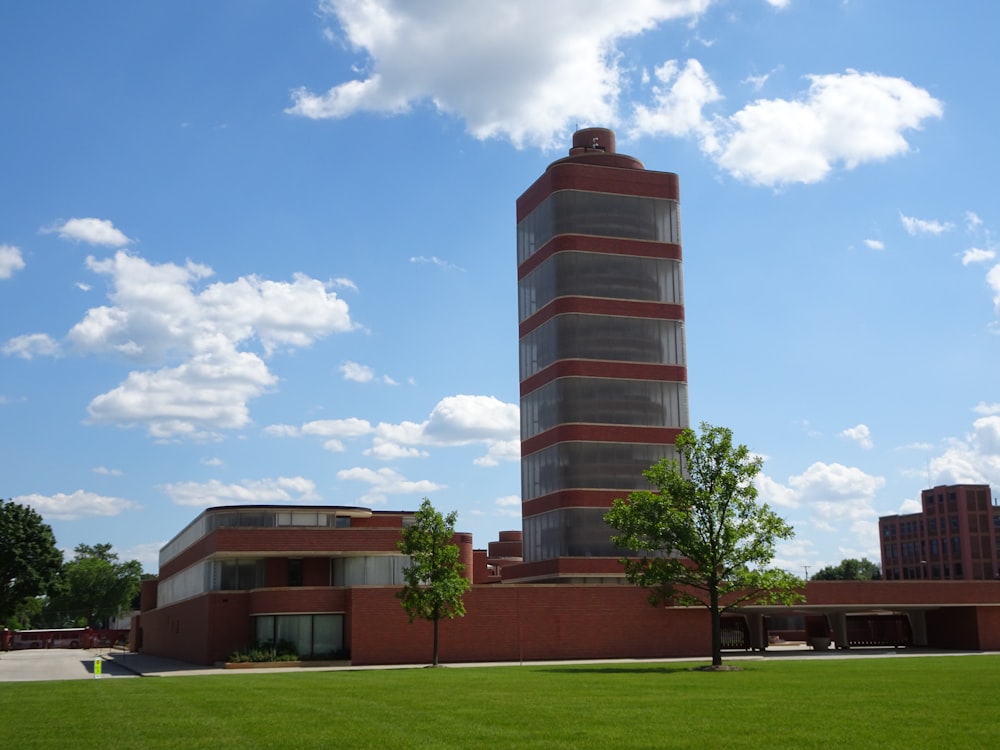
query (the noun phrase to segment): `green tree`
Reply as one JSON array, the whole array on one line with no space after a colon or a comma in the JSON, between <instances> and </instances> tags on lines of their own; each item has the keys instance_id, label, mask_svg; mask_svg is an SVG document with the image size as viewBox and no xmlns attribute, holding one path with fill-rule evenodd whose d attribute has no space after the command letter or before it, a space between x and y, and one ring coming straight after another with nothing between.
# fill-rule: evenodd
<instances>
[{"instance_id":1,"label":"green tree","mask_svg":"<svg viewBox=\"0 0 1000 750\"><path fill-rule=\"evenodd\" d=\"M63 557L57 546L51 529L37 512L29 507L0 498L0 623L4 623L26 607L23 600L45 594L58 574L63 563Z\"/></svg>"},{"instance_id":2,"label":"green tree","mask_svg":"<svg viewBox=\"0 0 1000 750\"><path fill-rule=\"evenodd\" d=\"M439 665L438 630L439 621L443 616L451 619L465 614L463 596L471 584L464 574L465 567L459 560L459 547L452 542L457 514L454 510L446 516L436 511L429 499L424 498L415 516L414 524L404 528L397 548L411 559L404 569L405 585L398 595L411 623L418 617L433 622L433 666Z\"/></svg>"},{"instance_id":3,"label":"green tree","mask_svg":"<svg viewBox=\"0 0 1000 750\"><path fill-rule=\"evenodd\" d=\"M113 552L110 544L85 545L80 543L75 549L75 558L64 565L58 588L50 599L48 606L50 612L56 613L67 624L75 623L94 627L104 625L110 618L130 610L140 587L143 566L137 561L119 562L117 554Z\"/></svg>"},{"instance_id":4,"label":"green tree","mask_svg":"<svg viewBox=\"0 0 1000 750\"><path fill-rule=\"evenodd\" d=\"M826 580L880 580L882 576L880 567L866 558L856 559L851 558L842 560L838 565L824 567L812 576L811 580L821 581Z\"/></svg>"},{"instance_id":5,"label":"green tree","mask_svg":"<svg viewBox=\"0 0 1000 750\"><path fill-rule=\"evenodd\" d=\"M702 423L700 436L690 429L683 431L675 443L679 460L663 459L643 474L657 490L632 492L626 499L616 499L604 520L619 533L611 538L619 548L643 554L623 559L628 581L649 589L651 605L671 601L684 606L701 605L711 612L712 667L721 666L721 614L743 603L788 603L803 599L796 591L805 584L791 573L768 567L773 559L777 540L791 539L794 530L766 504L760 503L753 481L762 467L762 458L752 455L745 445L734 446L731 430Z\"/></svg>"}]
</instances>

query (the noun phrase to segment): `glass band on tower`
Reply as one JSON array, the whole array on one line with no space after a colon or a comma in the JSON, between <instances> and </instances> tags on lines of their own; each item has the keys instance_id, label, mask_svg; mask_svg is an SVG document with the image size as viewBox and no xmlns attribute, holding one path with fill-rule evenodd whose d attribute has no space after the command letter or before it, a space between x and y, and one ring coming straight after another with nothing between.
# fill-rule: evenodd
<instances>
[{"instance_id":1,"label":"glass band on tower","mask_svg":"<svg viewBox=\"0 0 1000 750\"><path fill-rule=\"evenodd\" d=\"M577 130L569 156L555 162L517 201L517 229L522 469L523 562L511 578L518 580L590 580L621 576L620 551L613 546L603 516L615 498L649 486L641 473L661 458L674 455L673 441L689 423L688 413L678 175L647 170L636 158L616 153L614 132L599 127Z\"/></svg>"}]
</instances>

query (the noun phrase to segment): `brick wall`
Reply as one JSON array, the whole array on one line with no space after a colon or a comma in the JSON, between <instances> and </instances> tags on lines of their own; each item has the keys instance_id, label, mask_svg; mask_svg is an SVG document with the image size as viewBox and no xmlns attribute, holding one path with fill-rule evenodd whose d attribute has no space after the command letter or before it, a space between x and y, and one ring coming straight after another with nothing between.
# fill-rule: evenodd
<instances>
[{"instance_id":1,"label":"brick wall","mask_svg":"<svg viewBox=\"0 0 1000 750\"><path fill-rule=\"evenodd\" d=\"M442 662L507 661L588 658L645 658L704 655L710 652L708 614L701 608L665 610L651 607L642 592L633 586L504 585L473 588L465 597L467 616L440 622L440 651ZM432 625L419 620L410 625L392 588L360 587L350 590L349 623L351 659L356 664L415 663L430 661L432 654Z\"/></svg>"}]
</instances>

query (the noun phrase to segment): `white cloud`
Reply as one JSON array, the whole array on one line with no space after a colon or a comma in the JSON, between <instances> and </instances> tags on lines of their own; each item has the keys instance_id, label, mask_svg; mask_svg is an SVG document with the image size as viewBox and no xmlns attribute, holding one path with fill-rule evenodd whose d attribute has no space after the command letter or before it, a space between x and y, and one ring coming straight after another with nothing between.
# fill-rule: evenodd
<instances>
[{"instance_id":1,"label":"white cloud","mask_svg":"<svg viewBox=\"0 0 1000 750\"><path fill-rule=\"evenodd\" d=\"M386 503L388 495L425 494L447 487L428 480L408 480L396 471L387 467L376 470L366 468L356 467L355 468L338 471L337 478L346 481L358 481L370 485L370 489L359 498L360 502L365 505L377 505Z\"/></svg>"},{"instance_id":2,"label":"white cloud","mask_svg":"<svg viewBox=\"0 0 1000 750\"><path fill-rule=\"evenodd\" d=\"M944 233L952 229L952 224L935 220L926 220L908 216L900 213L900 219L905 231L911 236L915 236L924 234L937 235Z\"/></svg>"},{"instance_id":3,"label":"white cloud","mask_svg":"<svg viewBox=\"0 0 1000 750\"><path fill-rule=\"evenodd\" d=\"M982 249L973 247L966 250L962 256L962 265L965 266L975 263L982 263L994 260L996 257L996 252L993 250Z\"/></svg>"},{"instance_id":4,"label":"white cloud","mask_svg":"<svg viewBox=\"0 0 1000 750\"><path fill-rule=\"evenodd\" d=\"M410 258L410 263L423 264L428 264L437 266L445 269L463 271L464 269L452 263L439 258L436 256L414 256Z\"/></svg>"},{"instance_id":5,"label":"white cloud","mask_svg":"<svg viewBox=\"0 0 1000 750\"><path fill-rule=\"evenodd\" d=\"M1000 403L996 402L988 404L981 401L973 408L973 412L984 415L993 415L1000 414Z\"/></svg>"},{"instance_id":6,"label":"white cloud","mask_svg":"<svg viewBox=\"0 0 1000 750\"><path fill-rule=\"evenodd\" d=\"M418 458L427 457L429 454L425 451L418 448L405 446L382 437L376 436L373 441L372 447L364 451L364 455L374 457L382 460L389 461L404 458Z\"/></svg>"},{"instance_id":7,"label":"white cloud","mask_svg":"<svg viewBox=\"0 0 1000 750\"><path fill-rule=\"evenodd\" d=\"M305 435L315 435L325 437L355 437L371 433L373 429L372 425L366 420L355 418L347 418L332 420L318 420L305 423L301 428L301 433Z\"/></svg>"},{"instance_id":8,"label":"white cloud","mask_svg":"<svg viewBox=\"0 0 1000 750\"><path fill-rule=\"evenodd\" d=\"M374 378L374 371L371 367L350 361L347 361L339 367L344 379L350 381L362 383L371 382Z\"/></svg>"},{"instance_id":9,"label":"white cloud","mask_svg":"<svg viewBox=\"0 0 1000 750\"><path fill-rule=\"evenodd\" d=\"M498 515L505 517L517 518L521 519L521 500L519 496L515 495L510 495L495 499Z\"/></svg>"},{"instance_id":10,"label":"white cloud","mask_svg":"<svg viewBox=\"0 0 1000 750\"><path fill-rule=\"evenodd\" d=\"M217 282L199 289L199 284L214 274L211 268L193 262L156 264L120 250L112 258L87 258L88 269L111 279L110 304L92 308L68 332L67 339L79 354L112 353L145 367L160 365L159 369L133 370L119 386L94 398L88 408L91 421L130 426L144 425L151 436L159 438L212 436L214 430L243 428L250 422L248 401L270 390L278 382L260 354L244 350L258 344L266 358L279 350L306 347L326 335L356 330L346 303L322 282L297 273L291 282L278 282L247 275L229 283ZM3 345L3 353L28 359L42 355L57 356L61 346L47 334L32 334L14 338Z\"/></svg>"},{"instance_id":11,"label":"white cloud","mask_svg":"<svg viewBox=\"0 0 1000 750\"><path fill-rule=\"evenodd\" d=\"M13 245L0 244L0 279L7 279L12 277L15 272L24 268L25 264L20 249Z\"/></svg>"},{"instance_id":12,"label":"white cloud","mask_svg":"<svg viewBox=\"0 0 1000 750\"><path fill-rule=\"evenodd\" d=\"M693 134L708 142L707 149L715 148L713 129L701 112L706 105L723 99L720 93L698 60L688 60L682 68L676 60L670 60L655 69L654 76L663 85L654 85L652 89L654 106L650 107L640 104L634 105L634 116L633 135L666 135L681 137Z\"/></svg>"},{"instance_id":13,"label":"white cloud","mask_svg":"<svg viewBox=\"0 0 1000 750\"><path fill-rule=\"evenodd\" d=\"M301 433L299 428L293 425L283 424L275 424L273 425L269 425L264 428L264 433L277 437L298 437Z\"/></svg>"},{"instance_id":14,"label":"white cloud","mask_svg":"<svg viewBox=\"0 0 1000 750\"><path fill-rule=\"evenodd\" d=\"M757 100L725 120L717 119L713 124L717 131L718 145L709 152L720 166L738 178L757 184L774 186L790 183L815 183L825 178L835 165L842 164L849 170L866 162L882 160L907 152L910 146L903 135L904 131L919 128L925 119L942 116L943 106L927 92L902 79L849 70L843 74L811 75L808 93L796 100Z\"/></svg>"},{"instance_id":15,"label":"white cloud","mask_svg":"<svg viewBox=\"0 0 1000 750\"><path fill-rule=\"evenodd\" d=\"M37 356L50 356L55 357L60 355L61 351L59 343L46 334L28 334L15 337L7 341L0 350L6 355L30 360Z\"/></svg>"},{"instance_id":16,"label":"white cloud","mask_svg":"<svg viewBox=\"0 0 1000 750\"><path fill-rule=\"evenodd\" d=\"M95 423L110 423L122 426L145 426L150 436L159 439L182 437L201 439L213 437L213 430L242 428L250 423L248 401L265 393L276 383L277 379L258 356L252 353L222 350L200 354L177 366L151 371L134 371L117 387L94 398L87 407L90 420Z\"/></svg>"},{"instance_id":17,"label":"white cloud","mask_svg":"<svg viewBox=\"0 0 1000 750\"><path fill-rule=\"evenodd\" d=\"M864 424L859 424L854 427L846 429L839 433L840 437L854 441L863 449L868 450L874 447L869 428Z\"/></svg>"},{"instance_id":18,"label":"white cloud","mask_svg":"<svg viewBox=\"0 0 1000 750\"><path fill-rule=\"evenodd\" d=\"M457 395L444 398L437 403L426 421L420 422L380 423L376 425L372 449L366 450L365 454L385 460L409 457L422 457L427 455L422 447L439 446L461 446L479 444L486 445L487 453L473 461L479 466L496 466L499 462L519 460L520 455L520 434L519 407L515 404L505 403L491 396Z\"/></svg>"},{"instance_id":19,"label":"white cloud","mask_svg":"<svg viewBox=\"0 0 1000 750\"><path fill-rule=\"evenodd\" d=\"M123 476L124 473L118 469L110 468L103 466L97 466L92 469L93 472L100 475L109 476Z\"/></svg>"},{"instance_id":20,"label":"white cloud","mask_svg":"<svg viewBox=\"0 0 1000 750\"><path fill-rule=\"evenodd\" d=\"M306 504L322 500L315 492L315 483L311 480L298 476L246 480L233 484L224 484L216 479L206 482L183 482L166 484L162 488L175 504L185 506L196 506L201 507L248 504Z\"/></svg>"},{"instance_id":21,"label":"white cloud","mask_svg":"<svg viewBox=\"0 0 1000 750\"><path fill-rule=\"evenodd\" d=\"M59 493L48 496L37 494L25 495L13 498L14 502L31 506L47 520L75 520L83 518L115 516L127 510L139 508L138 504L125 499L100 495L82 490L78 490L70 494Z\"/></svg>"},{"instance_id":22,"label":"white cloud","mask_svg":"<svg viewBox=\"0 0 1000 750\"><path fill-rule=\"evenodd\" d=\"M838 463L828 464L816 461L801 474L789 477L787 484L782 484L765 475L760 475L756 483L761 499L776 506L797 509L799 514L806 513L808 520L802 521L819 530L835 536L851 546L862 540L865 553L870 556L878 553L877 524L878 514L874 507L876 493L886 483L883 477L871 475L856 467L848 467Z\"/></svg>"},{"instance_id":23,"label":"white cloud","mask_svg":"<svg viewBox=\"0 0 1000 750\"><path fill-rule=\"evenodd\" d=\"M993 266L987 273L986 280L988 285L990 286L994 293L993 299L996 312L1000 315L1000 264Z\"/></svg>"},{"instance_id":24,"label":"white cloud","mask_svg":"<svg viewBox=\"0 0 1000 750\"><path fill-rule=\"evenodd\" d=\"M983 220L975 212L967 211L965 215L966 223L966 227L968 231L973 232L983 225Z\"/></svg>"},{"instance_id":25,"label":"white cloud","mask_svg":"<svg viewBox=\"0 0 1000 750\"><path fill-rule=\"evenodd\" d=\"M766 0L771 6L780 10L786 8L791 5L791 0Z\"/></svg>"},{"instance_id":26,"label":"white cloud","mask_svg":"<svg viewBox=\"0 0 1000 750\"><path fill-rule=\"evenodd\" d=\"M114 247L122 247L132 242L125 234L115 227L111 221L94 218L72 218L62 224L43 229L43 233L56 233L62 238L94 245Z\"/></svg>"},{"instance_id":27,"label":"white cloud","mask_svg":"<svg viewBox=\"0 0 1000 750\"><path fill-rule=\"evenodd\" d=\"M521 444L519 439L512 440L500 441L493 442L489 444L487 454L474 460L475 465L488 467L495 466L503 462L519 461L521 457Z\"/></svg>"},{"instance_id":28,"label":"white cloud","mask_svg":"<svg viewBox=\"0 0 1000 750\"><path fill-rule=\"evenodd\" d=\"M321 11L340 26L343 39L368 60L362 77L340 83L321 94L301 88L292 92L293 104L286 112L312 118L343 118L360 112L403 113L426 101L440 112L461 118L475 138L505 137L518 146L530 143L547 148L554 146L574 122L614 124L619 96L624 84L617 44L670 20L694 20L711 5L711 0L619 0L612 4L602 0L508 0L503 3L471 3L464 0L423 0L418 4L395 0L322 0Z\"/></svg>"},{"instance_id":29,"label":"white cloud","mask_svg":"<svg viewBox=\"0 0 1000 750\"><path fill-rule=\"evenodd\" d=\"M883 250L885 247L884 242L874 239L866 239L864 241L867 247L874 250Z\"/></svg>"}]
</instances>

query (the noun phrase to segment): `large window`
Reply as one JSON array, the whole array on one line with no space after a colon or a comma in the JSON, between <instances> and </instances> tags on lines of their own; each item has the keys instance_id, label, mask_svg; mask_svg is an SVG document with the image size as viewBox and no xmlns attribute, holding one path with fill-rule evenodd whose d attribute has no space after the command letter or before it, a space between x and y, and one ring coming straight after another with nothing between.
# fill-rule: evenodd
<instances>
[{"instance_id":1,"label":"large window","mask_svg":"<svg viewBox=\"0 0 1000 750\"><path fill-rule=\"evenodd\" d=\"M688 423L687 385L682 383L658 381L578 377L566 377L552 381L521 398L521 439L527 439L559 424L574 423L609 424L658 427L685 427Z\"/></svg>"},{"instance_id":2,"label":"large window","mask_svg":"<svg viewBox=\"0 0 1000 750\"><path fill-rule=\"evenodd\" d=\"M255 639L260 644L277 644L283 641L292 644L299 656L317 658L342 656L344 651L342 614L281 614L277 615L259 615L255 617Z\"/></svg>"},{"instance_id":3,"label":"large window","mask_svg":"<svg viewBox=\"0 0 1000 750\"><path fill-rule=\"evenodd\" d=\"M682 321L573 313L556 316L520 338L520 377L522 381L558 360L567 359L585 359L677 365L685 365L684 330Z\"/></svg>"},{"instance_id":4,"label":"large window","mask_svg":"<svg viewBox=\"0 0 1000 750\"><path fill-rule=\"evenodd\" d=\"M524 539L523 554L526 562L564 556L620 556L624 551L611 544L610 537L614 532L604 521L603 517L606 512L605 508L571 508L557 510L524 519Z\"/></svg>"},{"instance_id":5,"label":"large window","mask_svg":"<svg viewBox=\"0 0 1000 750\"><path fill-rule=\"evenodd\" d=\"M244 590L263 587L265 578L265 567L263 559L247 559L222 559L214 562L215 584L212 589L219 590Z\"/></svg>"},{"instance_id":6,"label":"large window","mask_svg":"<svg viewBox=\"0 0 1000 750\"><path fill-rule=\"evenodd\" d=\"M683 304L681 263L677 260L590 252L564 251L555 254L519 282L519 320L524 320L555 298L571 295L679 304Z\"/></svg>"},{"instance_id":7,"label":"large window","mask_svg":"<svg viewBox=\"0 0 1000 750\"><path fill-rule=\"evenodd\" d=\"M404 585L403 569L409 564L409 557L402 555L371 555L345 558L332 558L332 580L334 586L387 585Z\"/></svg>"},{"instance_id":8,"label":"large window","mask_svg":"<svg viewBox=\"0 0 1000 750\"><path fill-rule=\"evenodd\" d=\"M611 489L625 491L648 488L648 482L641 473L664 457L677 457L673 445L655 444L581 442L567 442L553 445L524 457L522 461L522 500L528 500L566 489Z\"/></svg>"},{"instance_id":9,"label":"large window","mask_svg":"<svg viewBox=\"0 0 1000 750\"><path fill-rule=\"evenodd\" d=\"M553 237L562 234L580 234L681 244L679 205L676 200L574 190L564 190L553 193L518 224L518 263L523 262Z\"/></svg>"}]
</instances>

